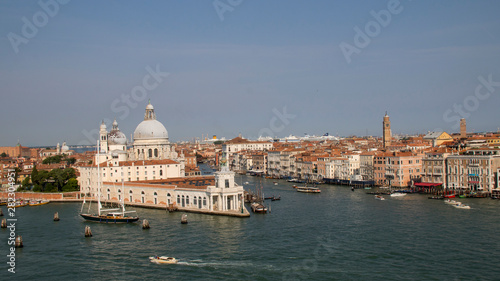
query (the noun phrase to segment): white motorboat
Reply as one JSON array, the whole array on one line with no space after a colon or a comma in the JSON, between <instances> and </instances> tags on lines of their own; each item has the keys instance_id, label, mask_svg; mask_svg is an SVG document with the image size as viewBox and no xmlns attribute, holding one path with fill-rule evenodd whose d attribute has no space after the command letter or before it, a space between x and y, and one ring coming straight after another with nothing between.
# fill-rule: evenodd
<instances>
[{"instance_id":1,"label":"white motorboat","mask_svg":"<svg viewBox=\"0 0 500 281\"><path fill-rule=\"evenodd\" d=\"M471 209L471 207L462 203L458 203L452 206L456 207L454 208L465 209Z\"/></svg>"},{"instance_id":2,"label":"white motorboat","mask_svg":"<svg viewBox=\"0 0 500 281\"><path fill-rule=\"evenodd\" d=\"M394 197L402 197L407 195L406 193L402 193L396 192L397 193L393 193L389 196Z\"/></svg>"},{"instance_id":3,"label":"white motorboat","mask_svg":"<svg viewBox=\"0 0 500 281\"><path fill-rule=\"evenodd\" d=\"M176 264L178 263L177 259L173 258L174 257L158 256L151 256L153 257L149 257L149 258L152 263L161 264Z\"/></svg>"},{"instance_id":4,"label":"white motorboat","mask_svg":"<svg viewBox=\"0 0 500 281\"><path fill-rule=\"evenodd\" d=\"M446 199L444 202L444 203L452 205L456 205L457 204L461 202L459 202L454 200Z\"/></svg>"},{"instance_id":5,"label":"white motorboat","mask_svg":"<svg viewBox=\"0 0 500 281\"><path fill-rule=\"evenodd\" d=\"M380 195L375 195L375 199L380 200L385 200L385 198Z\"/></svg>"}]
</instances>

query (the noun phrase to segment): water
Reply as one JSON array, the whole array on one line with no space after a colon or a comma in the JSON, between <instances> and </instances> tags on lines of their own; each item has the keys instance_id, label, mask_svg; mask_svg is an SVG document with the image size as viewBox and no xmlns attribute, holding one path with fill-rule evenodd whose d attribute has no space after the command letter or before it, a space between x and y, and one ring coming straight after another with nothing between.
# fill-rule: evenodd
<instances>
[{"instance_id":1,"label":"water","mask_svg":"<svg viewBox=\"0 0 500 281\"><path fill-rule=\"evenodd\" d=\"M265 196L280 195L281 201L266 201L271 210L270 214L254 214L249 218L241 218L188 214L189 224L180 225L181 213L167 213L161 210L137 209L139 217L149 219L151 230L142 230L140 223L129 225L109 225L85 222L78 215L81 205L76 203L51 203L43 206L18 208L16 215L18 219L16 232L23 236L25 247L16 251L16 274L8 275L6 262L8 229L0 229L0 251L3 263L1 276L14 277L19 280L128 280L132 279L211 280L441 280L499 280L500 246L498 238L500 227L498 216L500 201L487 199L458 199L472 207L472 210L460 210L436 200L428 200L427 196L415 194L380 201L360 190L353 192L347 187L323 185L321 194L306 194L296 192L289 183L282 181L275 187L270 180L263 179ZM149 263L148 256L165 255L177 257L181 261L176 265L160 265ZM237 182L251 182L245 188L254 188L258 178L237 176ZM84 238L85 225L91 226L94 237ZM59 212L61 221L52 222L54 212Z\"/></svg>"}]
</instances>

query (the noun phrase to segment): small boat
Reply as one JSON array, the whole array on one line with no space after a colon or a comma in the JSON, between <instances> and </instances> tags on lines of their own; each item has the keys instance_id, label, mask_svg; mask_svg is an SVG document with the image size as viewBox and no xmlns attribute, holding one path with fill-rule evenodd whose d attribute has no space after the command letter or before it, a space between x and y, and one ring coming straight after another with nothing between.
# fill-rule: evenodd
<instances>
[{"instance_id":1,"label":"small boat","mask_svg":"<svg viewBox=\"0 0 500 281\"><path fill-rule=\"evenodd\" d=\"M177 264L178 262L178 260L172 257L160 256L161 257L155 256L151 256L153 257L149 257L149 258L152 263L161 264Z\"/></svg>"},{"instance_id":2,"label":"small boat","mask_svg":"<svg viewBox=\"0 0 500 281\"><path fill-rule=\"evenodd\" d=\"M322 191L318 188L314 187L298 187L295 189L299 192L308 193L319 193Z\"/></svg>"},{"instance_id":3,"label":"small boat","mask_svg":"<svg viewBox=\"0 0 500 281\"><path fill-rule=\"evenodd\" d=\"M444 203L452 205L456 205L457 204L461 202L459 202L454 200L446 199L444 202Z\"/></svg>"},{"instance_id":4,"label":"small boat","mask_svg":"<svg viewBox=\"0 0 500 281\"><path fill-rule=\"evenodd\" d=\"M280 195L279 197L274 197L270 200L272 201L276 201L281 200L281 199Z\"/></svg>"},{"instance_id":5,"label":"small boat","mask_svg":"<svg viewBox=\"0 0 500 281\"><path fill-rule=\"evenodd\" d=\"M250 183L247 181L243 183L246 185L248 185Z\"/></svg>"},{"instance_id":6,"label":"small boat","mask_svg":"<svg viewBox=\"0 0 500 281\"><path fill-rule=\"evenodd\" d=\"M267 206L266 208L263 204L256 202L255 202L251 204L252 211L255 213L267 213Z\"/></svg>"},{"instance_id":7,"label":"small boat","mask_svg":"<svg viewBox=\"0 0 500 281\"><path fill-rule=\"evenodd\" d=\"M38 200L36 201L32 200L29 202L29 206L36 206L48 204L51 201L47 200Z\"/></svg>"},{"instance_id":8,"label":"small boat","mask_svg":"<svg viewBox=\"0 0 500 281\"><path fill-rule=\"evenodd\" d=\"M392 197L399 197L406 196L406 193L393 193L389 195Z\"/></svg>"},{"instance_id":9,"label":"small boat","mask_svg":"<svg viewBox=\"0 0 500 281\"><path fill-rule=\"evenodd\" d=\"M267 200L271 200L275 198L276 197L272 196L270 197L266 197L263 199Z\"/></svg>"},{"instance_id":10,"label":"small boat","mask_svg":"<svg viewBox=\"0 0 500 281\"><path fill-rule=\"evenodd\" d=\"M297 188L297 185L292 185L292 186L294 189Z\"/></svg>"},{"instance_id":11,"label":"small boat","mask_svg":"<svg viewBox=\"0 0 500 281\"><path fill-rule=\"evenodd\" d=\"M456 207L454 208L465 209L471 209L471 207L462 203L459 203L452 206Z\"/></svg>"},{"instance_id":12,"label":"small boat","mask_svg":"<svg viewBox=\"0 0 500 281\"><path fill-rule=\"evenodd\" d=\"M385 198L379 195L375 195L375 199L380 200L385 200Z\"/></svg>"},{"instance_id":13,"label":"small boat","mask_svg":"<svg viewBox=\"0 0 500 281\"><path fill-rule=\"evenodd\" d=\"M278 182L274 182L273 181L274 185L278 185Z\"/></svg>"},{"instance_id":14,"label":"small boat","mask_svg":"<svg viewBox=\"0 0 500 281\"><path fill-rule=\"evenodd\" d=\"M449 195L445 195L442 197L447 198L455 198L455 194L451 194Z\"/></svg>"},{"instance_id":15,"label":"small boat","mask_svg":"<svg viewBox=\"0 0 500 281\"><path fill-rule=\"evenodd\" d=\"M372 188L370 187L364 187L364 189L368 190Z\"/></svg>"},{"instance_id":16,"label":"small boat","mask_svg":"<svg viewBox=\"0 0 500 281\"><path fill-rule=\"evenodd\" d=\"M181 218L181 224L187 224L188 222L187 218L187 214L183 214Z\"/></svg>"},{"instance_id":17,"label":"small boat","mask_svg":"<svg viewBox=\"0 0 500 281\"><path fill-rule=\"evenodd\" d=\"M433 197L428 197L428 199L433 199L442 200L445 198L441 196L431 196Z\"/></svg>"},{"instance_id":18,"label":"small boat","mask_svg":"<svg viewBox=\"0 0 500 281\"><path fill-rule=\"evenodd\" d=\"M381 186L378 188L383 189L389 189L389 187L387 186Z\"/></svg>"},{"instance_id":19,"label":"small boat","mask_svg":"<svg viewBox=\"0 0 500 281\"><path fill-rule=\"evenodd\" d=\"M14 208L25 207L23 206L28 206L29 203L26 201L18 201L14 206Z\"/></svg>"}]
</instances>

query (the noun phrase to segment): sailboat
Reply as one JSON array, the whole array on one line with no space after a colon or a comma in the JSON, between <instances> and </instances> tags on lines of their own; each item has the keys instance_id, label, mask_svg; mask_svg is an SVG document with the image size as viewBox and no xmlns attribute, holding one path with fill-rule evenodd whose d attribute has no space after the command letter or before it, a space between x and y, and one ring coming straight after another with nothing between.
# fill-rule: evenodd
<instances>
[{"instance_id":1,"label":"sailboat","mask_svg":"<svg viewBox=\"0 0 500 281\"><path fill-rule=\"evenodd\" d=\"M123 202L120 202L121 208L107 209L103 209L101 202L101 188L99 155L100 148L100 144L98 140L97 145L98 152L97 155L97 172L98 176L97 197L97 202L98 214L90 214L90 212L86 214L83 213L83 204L82 207L82 213L80 214L85 220L103 223L130 223L137 222L140 218L137 216L130 216L127 214L136 213L136 211L125 211L125 207ZM85 205L85 198L83 203ZM88 209L90 210L90 205ZM122 184L123 186L123 179Z\"/></svg>"},{"instance_id":2,"label":"sailboat","mask_svg":"<svg viewBox=\"0 0 500 281\"><path fill-rule=\"evenodd\" d=\"M256 187L257 189L257 200L251 204L252 211L255 213L267 213L268 209L267 208L264 204L263 199L264 198L263 191L262 180L260 183L260 187Z\"/></svg>"}]
</instances>

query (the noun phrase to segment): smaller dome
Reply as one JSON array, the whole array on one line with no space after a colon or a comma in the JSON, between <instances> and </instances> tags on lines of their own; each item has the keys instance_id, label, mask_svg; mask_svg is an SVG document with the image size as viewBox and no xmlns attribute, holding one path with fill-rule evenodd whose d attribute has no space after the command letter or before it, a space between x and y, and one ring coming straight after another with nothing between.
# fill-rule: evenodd
<instances>
[{"instance_id":1,"label":"smaller dome","mask_svg":"<svg viewBox=\"0 0 500 281\"><path fill-rule=\"evenodd\" d=\"M146 109L151 109L152 110L155 108L149 103L146 107Z\"/></svg>"},{"instance_id":2,"label":"smaller dome","mask_svg":"<svg viewBox=\"0 0 500 281\"><path fill-rule=\"evenodd\" d=\"M120 145L126 145L127 141L125 134L118 130L112 130L108 135L108 143L111 145L115 145L113 144Z\"/></svg>"},{"instance_id":3,"label":"smaller dome","mask_svg":"<svg viewBox=\"0 0 500 281\"><path fill-rule=\"evenodd\" d=\"M107 128L104 122L103 120L100 126L101 131L102 129L106 129Z\"/></svg>"}]
</instances>

